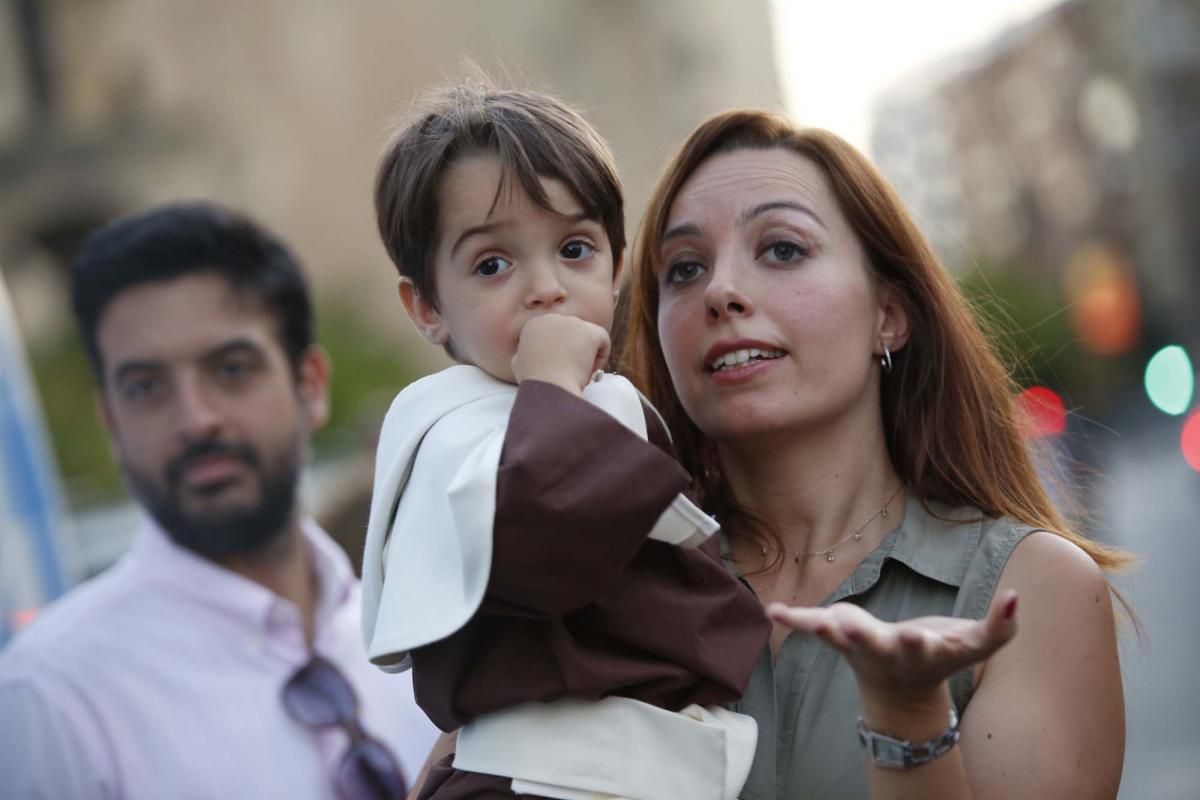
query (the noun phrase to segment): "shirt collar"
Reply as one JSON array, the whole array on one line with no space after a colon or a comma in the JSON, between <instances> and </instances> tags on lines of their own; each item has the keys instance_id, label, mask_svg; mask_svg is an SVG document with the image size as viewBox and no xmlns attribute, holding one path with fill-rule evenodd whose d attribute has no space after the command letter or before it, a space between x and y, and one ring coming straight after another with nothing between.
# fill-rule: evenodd
<instances>
[{"instance_id":1,"label":"shirt collar","mask_svg":"<svg viewBox=\"0 0 1200 800\"><path fill-rule=\"evenodd\" d=\"M318 627L349 601L357 581L348 557L344 550L311 518L304 518L300 524L313 554L313 562L317 577L318 593L316 607L316 615Z\"/></svg>"},{"instance_id":2,"label":"shirt collar","mask_svg":"<svg viewBox=\"0 0 1200 800\"><path fill-rule=\"evenodd\" d=\"M242 621L251 626L266 629L285 615L300 620L295 605L254 581L216 564L178 545L153 521L147 518L142 523L129 557L131 568L138 570L167 590L214 611ZM314 620L318 632L327 626L332 617L350 598L356 580L348 558L336 543L309 517L300 521L305 546L309 548L316 576L317 592Z\"/></svg>"},{"instance_id":3,"label":"shirt collar","mask_svg":"<svg viewBox=\"0 0 1200 800\"><path fill-rule=\"evenodd\" d=\"M878 582L885 562L889 560L901 563L911 570L925 577L953 587L960 587L964 580L971 556L982 533L982 515L972 508L954 508L930 501L923 501L910 491L906 499L903 518L894 530L889 533L877 548L868 555L826 602L830 603L868 591Z\"/></svg>"},{"instance_id":4,"label":"shirt collar","mask_svg":"<svg viewBox=\"0 0 1200 800\"><path fill-rule=\"evenodd\" d=\"M906 502L905 513L894 548L888 556L902 563L921 575L951 586L960 587L963 583L973 554L982 535L983 514L972 507L953 507L931 501L924 502L910 494Z\"/></svg>"}]
</instances>

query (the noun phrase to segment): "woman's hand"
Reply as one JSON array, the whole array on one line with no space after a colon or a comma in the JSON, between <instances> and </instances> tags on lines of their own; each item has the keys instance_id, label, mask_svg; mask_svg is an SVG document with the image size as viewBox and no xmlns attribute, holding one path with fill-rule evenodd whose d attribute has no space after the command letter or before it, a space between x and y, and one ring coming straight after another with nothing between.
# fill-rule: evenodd
<instances>
[{"instance_id":1,"label":"woman's hand","mask_svg":"<svg viewBox=\"0 0 1200 800\"><path fill-rule=\"evenodd\" d=\"M959 670L987 659L1015 635L1017 595L1010 590L994 601L985 617L979 620L932 616L890 623L880 620L858 606L848 603L837 603L827 607L789 607L781 603L772 603L766 611L771 619L818 638L841 653L854 671L865 705L917 706L940 695L943 682Z\"/></svg>"}]
</instances>

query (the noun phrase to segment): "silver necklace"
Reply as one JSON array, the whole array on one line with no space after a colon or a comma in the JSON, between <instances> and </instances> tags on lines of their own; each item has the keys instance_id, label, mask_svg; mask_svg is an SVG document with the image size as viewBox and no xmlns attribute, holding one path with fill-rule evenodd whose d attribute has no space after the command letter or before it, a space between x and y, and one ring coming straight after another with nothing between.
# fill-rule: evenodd
<instances>
[{"instance_id":1,"label":"silver necklace","mask_svg":"<svg viewBox=\"0 0 1200 800\"><path fill-rule=\"evenodd\" d=\"M835 561L835 551L851 540L860 541L863 537L863 532L867 526L877 518L885 518L889 516L888 507L901 491L903 484L901 484L884 503L882 507L868 518L854 531L828 548L814 551L802 552L790 551L784 548L784 554L793 555L795 563L799 563L801 557L810 557L823 556L827 562ZM763 556L767 554L767 546L762 543L761 548Z\"/></svg>"}]
</instances>

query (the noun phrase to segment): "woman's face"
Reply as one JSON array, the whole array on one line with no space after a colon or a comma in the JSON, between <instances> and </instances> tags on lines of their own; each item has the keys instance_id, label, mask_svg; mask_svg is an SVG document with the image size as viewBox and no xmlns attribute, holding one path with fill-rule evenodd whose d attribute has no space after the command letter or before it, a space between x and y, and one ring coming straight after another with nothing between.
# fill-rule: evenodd
<instances>
[{"instance_id":1,"label":"woman's face","mask_svg":"<svg viewBox=\"0 0 1200 800\"><path fill-rule=\"evenodd\" d=\"M822 171L805 158L785 149L734 151L709 158L686 181L670 209L660 249L658 322L662 348L675 388L688 415L709 438L719 442L830 425L852 413L878 411L878 354L896 312L870 272L863 248L845 220Z\"/></svg>"}]
</instances>

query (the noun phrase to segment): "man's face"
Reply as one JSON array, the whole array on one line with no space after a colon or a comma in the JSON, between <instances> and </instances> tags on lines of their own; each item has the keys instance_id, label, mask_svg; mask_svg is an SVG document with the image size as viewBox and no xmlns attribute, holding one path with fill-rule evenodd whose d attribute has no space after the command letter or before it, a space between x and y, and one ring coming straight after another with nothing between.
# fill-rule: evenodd
<instances>
[{"instance_id":1,"label":"man's face","mask_svg":"<svg viewBox=\"0 0 1200 800\"><path fill-rule=\"evenodd\" d=\"M248 298L239 296L219 274L202 273L131 288L113 300L100 319L96 335L104 371L102 410L115 454L137 499L178 544L216 561L257 552L285 532L294 517L296 488L310 433L326 421L328 368L323 353L314 348L302 358L297 378L280 343L275 317Z\"/></svg>"}]
</instances>

